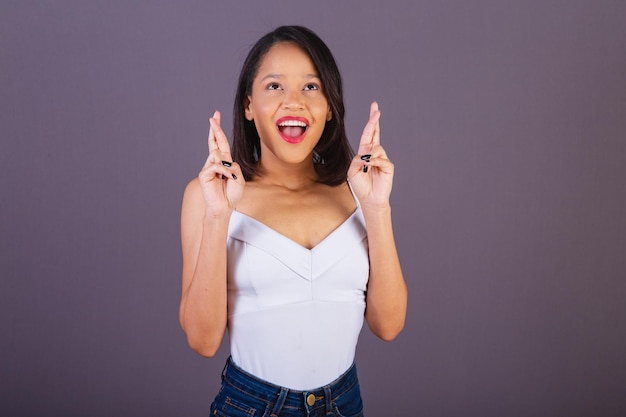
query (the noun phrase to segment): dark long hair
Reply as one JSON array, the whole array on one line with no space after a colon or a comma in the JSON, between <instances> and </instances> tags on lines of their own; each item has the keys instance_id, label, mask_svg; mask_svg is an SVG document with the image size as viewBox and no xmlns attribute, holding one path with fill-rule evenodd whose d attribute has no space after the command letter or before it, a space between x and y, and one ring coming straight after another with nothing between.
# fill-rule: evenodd
<instances>
[{"instance_id":1,"label":"dark long hair","mask_svg":"<svg viewBox=\"0 0 626 417\"><path fill-rule=\"evenodd\" d=\"M332 117L326 124L320 139L314 150L315 168L321 183L334 186L344 183L353 154L345 131L344 118L345 114L341 76L334 58L326 44L310 29L300 26L282 26L260 38L251 49L244 62L239 78L234 105L233 120L233 159L239 163L246 180L250 180L256 175L260 174L257 162L261 155L260 139L254 122L246 120L244 108L247 102L247 97L251 95L253 81L256 76L262 59L272 46L281 42L291 42L303 49L310 57L320 77L323 91L331 109Z\"/></svg>"}]
</instances>

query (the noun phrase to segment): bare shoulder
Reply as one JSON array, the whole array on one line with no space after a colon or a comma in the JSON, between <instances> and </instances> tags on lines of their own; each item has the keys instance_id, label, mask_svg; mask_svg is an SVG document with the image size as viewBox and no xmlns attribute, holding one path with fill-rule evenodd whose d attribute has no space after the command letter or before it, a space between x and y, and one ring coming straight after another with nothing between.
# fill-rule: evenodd
<instances>
[{"instance_id":1,"label":"bare shoulder","mask_svg":"<svg viewBox=\"0 0 626 417\"><path fill-rule=\"evenodd\" d=\"M342 184L334 187L329 187L330 189L329 193L336 199L346 206L354 209L356 205L355 199L347 181Z\"/></svg>"},{"instance_id":2,"label":"bare shoulder","mask_svg":"<svg viewBox=\"0 0 626 417\"><path fill-rule=\"evenodd\" d=\"M189 182L185 188L183 196L182 207L182 211L181 215L183 220L192 218L197 220L202 214L204 212L205 206L202 190L199 179L196 177Z\"/></svg>"},{"instance_id":3,"label":"bare shoulder","mask_svg":"<svg viewBox=\"0 0 626 417\"><path fill-rule=\"evenodd\" d=\"M321 208L327 208L339 211L343 217L344 216L353 212L356 208L356 202L347 182L336 186L331 186L320 184L316 191L316 200L319 201Z\"/></svg>"},{"instance_id":4,"label":"bare shoulder","mask_svg":"<svg viewBox=\"0 0 626 417\"><path fill-rule=\"evenodd\" d=\"M197 194L201 194L201 188L200 183L198 177L195 177L186 185L184 193L184 198L191 197L189 196L194 196Z\"/></svg>"},{"instance_id":5,"label":"bare shoulder","mask_svg":"<svg viewBox=\"0 0 626 417\"><path fill-rule=\"evenodd\" d=\"M185 188L183 196L183 205L190 203L194 203L196 204L200 202L204 203L202 194L202 190L199 179L196 177L189 182Z\"/></svg>"}]
</instances>

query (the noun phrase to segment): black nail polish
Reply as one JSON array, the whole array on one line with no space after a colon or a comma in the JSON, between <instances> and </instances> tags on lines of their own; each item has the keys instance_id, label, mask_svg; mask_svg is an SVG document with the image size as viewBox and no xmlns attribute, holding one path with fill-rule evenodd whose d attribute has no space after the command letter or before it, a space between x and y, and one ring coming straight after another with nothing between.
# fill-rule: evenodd
<instances>
[{"instance_id":1,"label":"black nail polish","mask_svg":"<svg viewBox=\"0 0 626 417\"><path fill-rule=\"evenodd\" d=\"M221 179L224 180L227 178L226 176L222 174Z\"/></svg>"},{"instance_id":2,"label":"black nail polish","mask_svg":"<svg viewBox=\"0 0 626 417\"><path fill-rule=\"evenodd\" d=\"M221 161L221 164L226 167L231 167L232 165L232 163L227 161Z\"/></svg>"},{"instance_id":3,"label":"black nail polish","mask_svg":"<svg viewBox=\"0 0 626 417\"><path fill-rule=\"evenodd\" d=\"M367 173L368 171L368 166L366 165L364 165L363 170L364 173Z\"/></svg>"},{"instance_id":4,"label":"black nail polish","mask_svg":"<svg viewBox=\"0 0 626 417\"><path fill-rule=\"evenodd\" d=\"M237 180L237 176L233 173L231 174L233 179L236 180Z\"/></svg>"},{"instance_id":5,"label":"black nail polish","mask_svg":"<svg viewBox=\"0 0 626 417\"><path fill-rule=\"evenodd\" d=\"M361 156L360 159L363 160L369 160L371 158L371 154L365 154Z\"/></svg>"}]
</instances>

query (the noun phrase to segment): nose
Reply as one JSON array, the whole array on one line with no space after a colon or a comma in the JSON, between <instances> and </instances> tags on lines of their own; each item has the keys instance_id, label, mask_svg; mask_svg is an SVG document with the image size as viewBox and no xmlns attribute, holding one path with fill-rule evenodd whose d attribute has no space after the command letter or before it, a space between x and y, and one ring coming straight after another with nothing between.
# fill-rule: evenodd
<instances>
[{"instance_id":1,"label":"nose","mask_svg":"<svg viewBox=\"0 0 626 417\"><path fill-rule=\"evenodd\" d=\"M285 91L283 103L283 108L289 110L301 110L304 106L302 95L301 95L299 90L290 89Z\"/></svg>"}]
</instances>

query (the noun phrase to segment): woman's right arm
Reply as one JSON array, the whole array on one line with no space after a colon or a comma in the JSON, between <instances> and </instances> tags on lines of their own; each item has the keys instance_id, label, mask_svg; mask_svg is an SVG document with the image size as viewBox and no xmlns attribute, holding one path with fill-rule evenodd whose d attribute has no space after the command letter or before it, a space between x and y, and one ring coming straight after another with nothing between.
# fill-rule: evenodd
<instances>
[{"instance_id":1,"label":"woman's right arm","mask_svg":"<svg viewBox=\"0 0 626 417\"><path fill-rule=\"evenodd\" d=\"M241 197L245 183L238 164L232 162L228 142L219 125L219 112L211 120L211 128L209 132L209 156L205 165L197 178L191 181L185 189L181 213L181 237L183 261L182 280L182 293L179 314L180 323L187 336L190 347L203 356L213 356L220 347L226 329L227 319L226 243L230 216L235 206Z\"/></svg>"}]
</instances>

